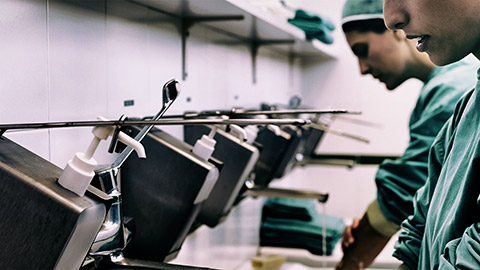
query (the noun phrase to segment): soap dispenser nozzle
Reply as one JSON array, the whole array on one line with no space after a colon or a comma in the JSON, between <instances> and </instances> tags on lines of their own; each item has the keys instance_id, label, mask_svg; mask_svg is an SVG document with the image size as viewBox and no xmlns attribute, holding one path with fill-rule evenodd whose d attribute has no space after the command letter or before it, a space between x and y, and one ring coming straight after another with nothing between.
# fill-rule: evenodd
<instances>
[{"instance_id":1,"label":"soap dispenser nozzle","mask_svg":"<svg viewBox=\"0 0 480 270\"><path fill-rule=\"evenodd\" d=\"M238 125L233 124L228 126L229 132L230 133L235 136L243 142L249 141L248 140L248 134L246 130Z\"/></svg>"}]
</instances>

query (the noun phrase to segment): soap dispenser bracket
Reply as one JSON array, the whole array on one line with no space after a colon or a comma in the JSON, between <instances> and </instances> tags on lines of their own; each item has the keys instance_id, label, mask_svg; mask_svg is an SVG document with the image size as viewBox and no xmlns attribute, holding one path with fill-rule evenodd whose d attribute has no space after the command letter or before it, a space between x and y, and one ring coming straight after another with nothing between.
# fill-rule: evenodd
<instances>
[{"instance_id":1,"label":"soap dispenser bracket","mask_svg":"<svg viewBox=\"0 0 480 270\"><path fill-rule=\"evenodd\" d=\"M121 116L118 121L119 122L116 126L115 124L115 129L113 133L110 145L108 151L109 153L113 153L117 148L118 142L118 137L120 130L121 132L122 125L127 118L126 115L121 115Z\"/></svg>"}]
</instances>

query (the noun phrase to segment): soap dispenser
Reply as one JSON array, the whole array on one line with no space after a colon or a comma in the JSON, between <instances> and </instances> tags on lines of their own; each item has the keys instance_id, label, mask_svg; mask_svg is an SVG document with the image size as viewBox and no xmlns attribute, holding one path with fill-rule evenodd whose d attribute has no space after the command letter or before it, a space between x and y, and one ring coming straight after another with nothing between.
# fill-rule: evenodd
<instances>
[{"instance_id":1,"label":"soap dispenser","mask_svg":"<svg viewBox=\"0 0 480 270\"><path fill-rule=\"evenodd\" d=\"M217 127L213 127L207 137L207 135L202 135L202 137L196 141L194 146L192 150L193 153L201 157L205 160L211 159L210 158L215 149L216 142L214 139Z\"/></svg>"},{"instance_id":2,"label":"soap dispenser","mask_svg":"<svg viewBox=\"0 0 480 270\"><path fill-rule=\"evenodd\" d=\"M254 142L258 135L259 129L257 126L253 125L249 125L249 126L244 127L244 129L247 134L247 143L251 145L253 145Z\"/></svg>"},{"instance_id":3,"label":"soap dispenser","mask_svg":"<svg viewBox=\"0 0 480 270\"><path fill-rule=\"evenodd\" d=\"M246 129L235 125L230 125L227 132L221 128L217 128L214 138L216 142L216 148L213 153L213 157L223 162L223 166L218 179L209 196L203 203L202 207L198 215L196 227L204 224L212 228L216 226L227 218L242 188L259 157L259 150L249 143L251 133L254 139L256 135L256 127ZM215 127L197 125L199 126L184 126L184 140L191 145L195 144L204 137L211 137L203 134L211 134Z\"/></svg>"},{"instance_id":4,"label":"soap dispenser","mask_svg":"<svg viewBox=\"0 0 480 270\"><path fill-rule=\"evenodd\" d=\"M94 169L97 165L97 163L93 156L101 140L106 140L110 136L112 136L115 130L115 126L95 126L92 130L94 137L85 153L77 152L73 158L69 160L63 172L58 181L60 185L81 197L83 196L95 174ZM118 134L118 140L131 147L136 151L139 158L146 158L145 150L142 144L120 131ZM100 116L97 120L106 121L108 120Z\"/></svg>"},{"instance_id":5,"label":"soap dispenser","mask_svg":"<svg viewBox=\"0 0 480 270\"><path fill-rule=\"evenodd\" d=\"M203 203L208 197L219 176L219 161L210 156L209 151L216 146L209 138L202 140L198 149L203 149L202 153L193 154L191 145L158 128L153 128L143 139L142 143L149 151L149 159L141 160L133 156L128 157L123 164L119 173L121 174L122 210L125 217L131 217L135 222L135 235L124 249L123 254L125 258L162 262L168 262L177 256ZM141 127L133 126L124 131L131 136L138 136Z\"/></svg>"}]
</instances>

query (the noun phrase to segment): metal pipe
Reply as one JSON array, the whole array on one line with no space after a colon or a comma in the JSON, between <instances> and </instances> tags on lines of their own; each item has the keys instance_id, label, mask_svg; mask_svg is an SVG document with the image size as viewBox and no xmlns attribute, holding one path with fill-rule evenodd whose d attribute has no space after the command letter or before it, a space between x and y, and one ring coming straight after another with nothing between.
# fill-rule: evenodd
<instances>
[{"instance_id":1,"label":"metal pipe","mask_svg":"<svg viewBox=\"0 0 480 270\"><path fill-rule=\"evenodd\" d=\"M293 114L361 114L361 112L357 111L350 111L342 109L343 110L328 110L306 109L288 109L286 110L272 110L264 111L260 110L244 111L236 112L235 115L272 115Z\"/></svg>"},{"instance_id":2,"label":"metal pipe","mask_svg":"<svg viewBox=\"0 0 480 270\"><path fill-rule=\"evenodd\" d=\"M359 141L365 143L370 143L370 140L366 138L356 135L345 132L341 130L339 130L333 129L321 123L313 123L309 125L312 129L313 128L324 131L325 132L340 136Z\"/></svg>"},{"instance_id":3,"label":"metal pipe","mask_svg":"<svg viewBox=\"0 0 480 270\"><path fill-rule=\"evenodd\" d=\"M162 120L130 120L120 121L116 120L102 121L82 121L60 122L47 122L31 123L9 124L0 124L0 131L23 129L47 129L58 128L79 127L102 126L154 126L158 125L162 126L175 125L230 125L234 124L239 125L306 125L311 123L311 120L298 119L295 118L291 119L195 119L173 120L164 119Z\"/></svg>"},{"instance_id":4,"label":"metal pipe","mask_svg":"<svg viewBox=\"0 0 480 270\"><path fill-rule=\"evenodd\" d=\"M357 115L362 113L359 111L349 111L344 109L332 110L305 109L298 109L276 110L246 110L233 108L232 110L209 110L207 111L187 113L174 115L166 115L162 118L194 118L214 116L223 116L223 115L231 117L244 116L269 115L282 115L315 114L353 114ZM144 119L153 118L151 117L145 117Z\"/></svg>"},{"instance_id":5,"label":"metal pipe","mask_svg":"<svg viewBox=\"0 0 480 270\"><path fill-rule=\"evenodd\" d=\"M318 200L319 202L324 203L328 200L329 195L325 193L314 192L310 191L303 190L283 189L279 188L263 187L254 186L246 190L245 194L246 196L255 197L261 196L264 197L272 197L291 198L314 199Z\"/></svg>"}]
</instances>

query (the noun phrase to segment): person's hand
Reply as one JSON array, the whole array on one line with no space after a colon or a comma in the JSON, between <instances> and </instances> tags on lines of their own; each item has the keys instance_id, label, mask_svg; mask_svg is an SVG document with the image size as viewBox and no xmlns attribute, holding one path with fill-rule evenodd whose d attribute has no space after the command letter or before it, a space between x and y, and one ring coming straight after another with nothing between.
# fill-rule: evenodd
<instances>
[{"instance_id":1,"label":"person's hand","mask_svg":"<svg viewBox=\"0 0 480 270\"><path fill-rule=\"evenodd\" d=\"M360 219L354 219L351 225L347 226L346 227L342 235L342 250L345 251L349 246L353 244L355 240L353 236L353 230L357 228L358 227L360 223Z\"/></svg>"}]
</instances>

